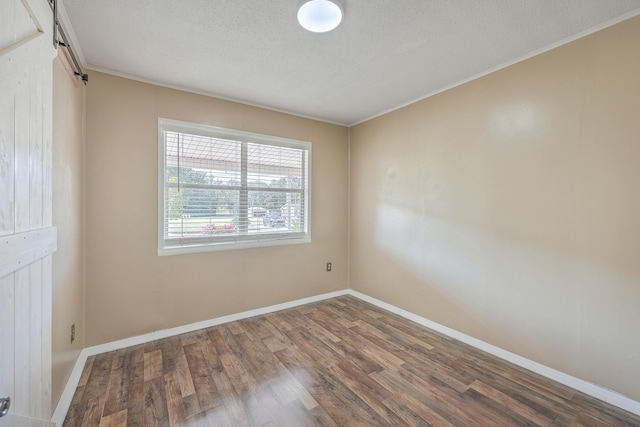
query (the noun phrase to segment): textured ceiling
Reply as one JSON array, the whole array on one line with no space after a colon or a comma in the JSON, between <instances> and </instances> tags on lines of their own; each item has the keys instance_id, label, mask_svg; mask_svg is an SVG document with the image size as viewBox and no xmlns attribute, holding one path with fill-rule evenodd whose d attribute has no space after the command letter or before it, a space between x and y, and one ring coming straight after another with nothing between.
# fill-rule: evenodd
<instances>
[{"instance_id":1,"label":"textured ceiling","mask_svg":"<svg viewBox=\"0 0 640 427\"><path fill-rule=\"evenodd\" d=\"M85 66L89 68L341 124L352 125L603 27L640 13L640 0L342 0L346 19L331 33L317 34L304 31L296 21L297 0L189 0L62 0Z\"/></svg>"}]
</instances>

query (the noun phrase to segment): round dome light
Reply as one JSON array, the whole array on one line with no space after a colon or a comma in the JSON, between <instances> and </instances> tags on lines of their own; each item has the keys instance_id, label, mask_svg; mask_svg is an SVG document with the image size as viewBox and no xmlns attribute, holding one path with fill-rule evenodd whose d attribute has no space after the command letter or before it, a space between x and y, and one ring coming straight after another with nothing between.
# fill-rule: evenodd
<instances>
[{"instance_id":1,"label":"round dome light","mask_svg":"<svg viewBox=\"0 0 640 427\"><path fill-rule=\"evenodd\" d=\"M311 32L322 33L330 31L336 28L341 22L343 15L342 6L335 0L311 0L305 2L299 7L297 15L298 20L301 26Z\"/></svg>"}]
</instances>

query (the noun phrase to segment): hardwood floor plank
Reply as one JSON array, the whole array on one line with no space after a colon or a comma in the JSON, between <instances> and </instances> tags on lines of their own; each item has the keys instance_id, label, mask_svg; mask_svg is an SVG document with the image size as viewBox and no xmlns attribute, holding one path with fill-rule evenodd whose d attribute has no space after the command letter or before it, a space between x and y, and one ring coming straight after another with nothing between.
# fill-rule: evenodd
<instances>
[{"instance_id":1,"label":"hardwood floor plank","mask_svg":"<svg viewBox=\"0 0 640 427\"><path fill-rule=\"evenodd\" d=\"M78 383L78 387L81 387L87 384L88 379L96 356L92 356L88 357L82 372L81 377Z\"/></svg>"},{"instance_id":2,"label":"hardwood floor plank","mask_svg":"<svg viewBox=\"0 0 640 427\"><path fill-rule=\"evenodd\" d=\"M144 381L149 381L162 376L163 368L162 350L158 349L153 351L147 352L144 353Z\"/></svg>"},{"instance_id":3,"label":"hardwood floor plank","mask_svg":"<svg viewBox=\"0 0 640 427\"><path fill-rule=\"evenodd\" d=\"M298 358L291 350L282 350L276 354L283 364L291 371L304 371L309 378L307 385L311 395L335 422L340 426L355 425L368 425L375 426L388 424L354 393L343 384L327 369L320 364L314 369L308 369L303 358Z\"/></svg>"},{"instance_id":4,"label":"hardwood floor plank","mask_svg":"<svg viewBox=\"0 0 640 427\"><path fill-rule=\"evenodd\" d=\"M263 326L271 332L272 336L264 339L265 344L268 342L274 342L270 347L270 351L274 352L279 350L279 349L291 347L293 344L290 340L284 333L292 328L289 327L284 329L280 329L279 323L275 321L275 318L271 317L265 316L266 321L264 322ZM275 348L277 347L283 347L281 348Z\"/></svg>"},{"instance_id":5,"label":"hardwood floor plank","mask_svg":"<svg viewBox=\"0 0 640 427\"><path fill-rule=\"evenodd\" d=\"M329 415L322 407L318 405L318 406L309 411L314 426L327 427L340 427Z\"/></svg>"},{"instance_id":6,"label":"hardwood floor plank","mask_svg":"<svg viewBox=\"0 0 640 427\"><path fill-rule=\"evenodd\" d=\"M365 330L368 334L365 338L379 345L379 340L386 341L387 345L385 349L395 353L399 356L404 356L413 358L418 357L422 357L422 351L418 353L415 349L423 350L425 355L428 355L429 351L435 347L425 342L421 342L415 338L409 335L388 326L378 319L373 319L368 321L359 320L354 322L356 326L352 330ZM376 341L372 341L372 337L375 337ZM405 361L410 362L410 360Z\"/></svg>"},{"instance_id":7,"label":"hardwood floor plank","mask_svg":"<svg viewBox=\"0 0 640 427\"><path fill-rule=\"evenodd\" d=\"M550 417L544 414L539 413L532 408L505 394L479 381L476 381L469 387L507 408L518 413L524 417L532 421L539 426L546 426L550 425L555 417Z\"/></svg>"},{"instance_id":8,"label":"hardwood floor plank","mask_svg":"<svg viewBox=\"0 0 640 427\"><path fill-rule=\"evenodd\" d=\"M155 351L160 349L159 342L162 340L152 340L154 341L150 341L143 344L144 351L145 355L146 353Z\"/></svg>"},{"instance_id":9,"label":"hardwood floor plank","mask_svg":"<svg viewBox=\"0 0 640 427\"><path fill-rule=\"evenodd\" d=\"M308 331L315 335L316 338L322 342L328 347L343 358L355 351L357 347L348 342L347 342L336 336L321 326L314 323L308 328Z\"/></svg>"},{"instance_id":10,"label":"hardwood floor plank","mask_svg":"<svg viewBox=\"0 0 640 427\"><path fill-rule=\"evenodd\" d=\"M75 392L68 410L63 423L63 427L71 427L76 426L81 424L83 415L81 411L81 407L84 391L85 385L78 387Z\"/></svg>"},{"instance_id":11,"label":"hardwood floor plank","mask_svg":"<svg viewBox=\"0 0 640 427\"><path fill-rule=\"evenodd\" d=\"M309 359L314 360L318 363L324 366L330 366L335 365L344 359L329 347L312 335L308 330L300 329L293 329L287 332L288 337L295 343L295 345L305 353Z\"/></svg>"},{"instance_id":12,"label":"hardwood floor plank","mask_svg":"<svg viewBox=\"0 0 640 427\"><path fill-rule=\"evenodd\" d=\"M405 341L402 337L393 336L386 332L387 328L382 327L377 323L372 324L367 322L359 321L355 321L356 327L352 328L372 344L381 348L393 355L396 360L394 364L398 365L398 361L416 366L424 366L433 363L430 356L431 350L418 346L413 338L409 338ZM450 381L448 377L446 382L450 382L452 386L460 391L466 390L467 386L463 381L457 381L454 376ZM437 371L433 370L433 375L450 377L449 374L440 375ZM372 322L379 322L375 318Z\"/></svg>"},{"instance_id":13,"label":"hardwood floor plank","mask_svg":"<svg viewBox=\"0 0 640 427\"><path fill-rule=\"evenodd\" d=\"M132 359L133 363L131 367L130 384L127 405L127 427L144 427L144 353L143 349L140 349L137 356Z\"/></svg>"},{"instance_id":14,"label":"hardwood floor plank","mask_svg":"<svg viewBox=\"0 0 640 427\"><path fill-rule=\"evenodd\" d=\"M210 338L209 333L210 329L201 331L203 332L200 337L200 348L202 352L207 365L210 372L221 372L224 368L217 352L214 345Z\"/></svg>"},{"instance_id":15,"label":"hardwood floor plank","mask_svg":"<svg viewBox=\"0 0 640 427\"><path fill-rule=\"evenodd\" d=\"M172 372L164 375L164 384L166 396L166 405L168 414L169 424L171 426L179 426L185 423L186 417L183 396L181 390L180 381L176 372Z\"/></svg>"},{"instance_id":16,"label":"hardwood floor plank","mask_svg":"<svg viewBox=\"0 0 640 427\"><path fill-rule=\"evenodd\" d=\"M344 423L338 422L339 425L387 426L391 425L379 415L334 375L328 370L321 369L317 371L318 382L316 388L317 393L312 395L317 401L319 394L326 393L326 390L331 390L337 400L333 401L334 408L339 407L342 411L333 413L348 421Z\"/></svg>"},{"instance_id":17,"label":"hardwood floor plank","mask_svg":"<svg viewBox=\"0 0 640 427\"><path fill-rule=\"evenodd\" d=\"M528 427L537 427L538 425L535 421L525 418L510 408L506 407L473 389L470 389L463 394L463 403L468 409L468 411L472 412L477 416L489 419L500 426L508 426L510 425Z\"/></svg>"},{"instance_id":18,"label":"hardwood floor plank","mask_svg":"<svg viewBox=\"0 0 640 427\"><path fill-rule=\"evenodd\" d=\"M104 406L104 396L99 395L99 396L94 397L87 400L87 403L84 409L82 418L81 423L81 427L99 427L101 419L103 404Z\"/></svg>"},{"instance_id":19,"label":"hardwood floor plank","mask_svg":"<svg viewBox=\"0 0 640 427\"><path fill-rule=\"evenodd\" d=\"M181 345L184 347L191 344L197 343L199 342L202 331L193 331L181 335L179 336Z\"/></svg>"},{"instance_id":20,"label":"hardwood floor plank","mask_svg":"<svg viewBox=\"0 0 640 427\"><path fill-rule=\"evenodd\" d=\"M408 371L419 377L423 377L427 376L431 377L459 393L463 393L467 391L469 387L469 385L452 376L448 375L448 372L444 372L428 364L419 364L415 365L410 363L406 363L401 366Z\"/></svg>"},{"instance_id":21,"label":"hardwood floor plank","mask_svg":"<svg viewBox=\"0 0 640 427\"><path fill-rule=\"evenodd\" d=\"M397 344L393 338L379 331L370 325L364 322L360 323L356 322L356 326L350 329L370 342L372 344L394 355L397 359L402 360L395 355L400 355L409 350L410 346L404 347ZM403 360L402 364L407 361Z\"/></svg>"},{"instance_id":22,"label":"hardwood floor plank","mask_svg":"<svg viewBox=\"0 0 640 427\"><path fill-rule=\"evenodd\" d=\"M298 400L308 409L315 407L317 403L300 385L290 373L260 340L252 340L245 334L241 334L236 337L244 350L255 361L254 365L256 370L252 372L253 378L264 386L269 388L280 404L284 405L292 402Z\"/></svg>"},{"instance_id":23,"label":"hardwood floor plank","mask_svg":"<svg viewBox=\"0 0 640 427\"><path fill-rule=\"evenodd\" d=\"M112 365L115 352L101 354L96 356L91 367L82 395L78 408L79 417L75 421L75 426L92 425L98 426L101 417ZM94 420L97 416L97 422Z\"/></svg>"},{"instance_id":24,"label":"hardwood floor plank","mask_svg":"<svg viewBox=\"0 0 640 427\"><path fill-rule=\"evenodd\" d=\"M513 381L518 383L529 389L538 391L546 395L553 396L557 396L565 400L569 400L575 395L576 391L564 385L552 382L519 366L507 363L492 355L483 353L479 353L475 355L470 352L463 356L464 359L469 360L478 365L481 369L493 372L499 376Z\"/></svg>"},{"instance_id":25,"label":"hardwood floor plank","mask_svg":"<svg viewBox=\"0 0 640 427\"><path fill-rule=\"evenodd\" d=\"M203 413L197 396L195 393L187 396L183 396L183 406L186 418L188 418L198 414Z\"/></svg>"},{"instance_id":26,"label":"hardwood floor plank","mask_svg":"<svg viewBox=\"0 0 640 427\"><path fill-rule=\"evenodd\" d=\"M620 427L627 426L627 424L616 419L613 423L603 422L602 420L591 417L589 414L584 413L580 413L572 423L572 427L580 426L581 427Z\"/></svg>"},{"instance_id":27,"label":"hardwood floor plank","mask_svg":"<svg viewBox=\"0 0 640 427\"><path fill-rule=\"evenodd\" d=\"M161 377L157 377L144 383L144 398L143 411L144 427L169 427L169 420L167 408L167 402L164 384L164 379Z\"/></svg>"},{"instance_id":28,"label":"hardwood floor plank","mask_svg":"<svg viewBox=\"0 0 640 427\"><path fill-rule=\"evenodd\" d=\"M300 312L295 308L290 308L292 309L287 309L277 313L282 320L282 321L288 323L292 328L297 329L304 328L307 320L305 315Z\"/></svg>"},{"instance_id":29,"label":"hardwood floor plank","mask_svg":"<svg viewBox=\"0 0 640 427\"><path fill-rule=\"evenodd\" d=\"M360 336L350 328L345 328L334 322L333 321L332 315L337 316L337 314L326 308L330 307L322 307L314 312L307 315L307 317L313 320L313 321L332 333L343 341L348 343L357 349L369 344L369 341ZM348 323L354 326L356 325L349 319Z\"/></svg>"},{"instance_id":30,"label":"hardwood floor plank","mask_svg":"<svg viewBox=\"0 0 640 427\"><path fill-rule=\"evenodd\" d=\"M235 349L248 357L243 362L248 368L256 381L262 382L266 382L278 377L279 372L275 363L277 361L264 345L260 339L253 339L245 333L235 335L239 348Z\"/></svg>"},{"instance_id":31,"label":"hardwood floor plank","mask_svg":"<svg viewBox=\"0 0 640 427\"><path fill-rule=\"evenodd\" d=\"M596 399L582 393L576 393L571 401L575 408L579 410L582 414L588 415L593 419L611 426L619 426L636 425L633 423L637 422L637 417L624 410L608 405L601 408L600 402Z\"/></svg>"},{"instance_id":32,"label":"hardwood floor plank","mask_svg":"<svg viewBox=\"0 0 640 427\"><path fill-rule=\"evenodd\" d=\"M264 339L263 340L264 345L268 348L270 352L274 352L287 348L287 346L279 339L273 336L271 336Z\"/></svg>"},{"instance_id":33,"label":"hardwood floor plank","mask_svg":"<svg viewBox=\"0 0 640 427\"><path fill-rule=\"evenodd\" d=\"M430 423L425 419L411 410L401 403L400 399L396 398L387 398L382 403L399 418L407 425L413 427L432 427L433 424Z\"/></svg>"},{"instance_id":34,"label":"hardwood floor plank","mask_svg":"<svg viewBox=\"0 0 640 427\"><path fill-rule=\"evenodd\" d=\"M195 342L184 347L185 354L194 386L197 398L199 402L199 407L204 411L214 408L223 404L213 379L210 373L209 366L205 360L200 342Z\"/></svg>"},{"instance_id":35,"label":"hardwood floor plank","mask_svg":"<svg viewBox=\"0 0 640 427\"><path fill-rule=\"evenodd\" d=\"M64 427L97 426L161 427L278 426L411 426L476 427L545 426L559 427L594 426L640 426L640 417L592 398L486 353L350 296L343 296L213 327L89 358L64 422Z\"/></svg>"},{"instance_id":36,"label":"hardwood floor plank","mask_svg":"<svg viewBox=\"0 0 640 427\"><path fill-rule=\"evenodd\" d=\"M360 369L367 374L379 371L385 368L380 364L366 357L362 352L358 350L350 353L347 355L349 360L353 363Z\"/></svg>"},{"instance_id":37,"label":"hardwood floor plank","mask_svg":"<svg viewBox=\"0 0 640 427\"><path fill-rule=\"evenodd\" d=\"M390 396L389 392L373 380L364 372L359 369L358 366L349 360L344 360L337 365L337 374L341 381L381 417L392 425L397 426L406 426L407 423L382 402Z\"/></svg>"},{"instance_id":38,"label":"hardwood floor plank","mask_svg":"<svg viewBox=\"0 0 640 427\"><path fill-rule=\"evenodd\" d=\"M128 373L126 374L119 370L115 370L111 372L105 398L105 404L103 412L103 416L108 416L126 409L128 401L129 386Z\"/></svg>"},{"instance_id":39,"label":"hardwood floor plank","mask_svg":"<svg viewBox=\"0 0 640 427\"><path fill-rule=\"evenodd\" d=\"M450 360L444 359L437 357L439 350L435 349L434 350L430 350L426 353L421 353L420 362L419 364L415 365L416 369L419 366L421 370L423 370L434 376L440 376L449 379L453 388L461 392L477 379L476 376L471 374L464 370L457 369ZM414 366L411 362L406 365ZM412 346L414 350L416 349Z\"/></svg>"},{"instance_id":40,"label":"hardwood floor plank","mask_svg":"<svg viewBox=\"0 0 640 427\"><path fill-rule=\"evenodd\" d=\"M368 316L353 322L356 324L368 328L372 328L373 333L379 333L379 336L385 338L392 340L398 347L403 348L418 344L428 349L432 349L435 347L423 338L414 337L413 335L405 333L402 329L395 328L387 323L391 318L391 316L383 314L376 316L369 315L373 310L364 307L361 312Z\"/></svg>"},{"instance_id":41,"label":"hardwood floor plank","mask_svg":"<svg viewBox=\"0 0 640 427\"><path fill-rule=\"evenodd\" d=\"M384 324L391 326L417 338L424 342L425 345L433 347L446 347L450 343L455 342L457 347L458 344L466 345L458 342L445 335L413 322L409 322L404 318L396 314L382 310L384 316L375 320L383 319ZM344 296L337 299L342 299L347 302L345 310L349 310L355 320L371 320L370 315L363 319L363 316L358 315L359 311L368 309L381 310L371 304L351 296ZM447 349L457 354L452 354L451 358L458 358L462 353L455 346Z\"/></svg>"},{"instance_id":42,"label":"hardwood floor plank","mask_svg":"<svg viewBox=\"0 0 640 427\"><path fill-rule=\"evenodd\" d=\"M215 327L209 334L223 367L235 389L238 396L241 396L255 392L255 386L249 374L247 369L231 350L227 342L233 336L228 329L221 327ZM233 342L228 343L233 346Z\"/></svg>"},{"instance_id":43,"label":"hardwood floor plank","mask_svg":"<svg viewBox=\"0 0 640 427\"><path fill-rule=\"evenodd\" d=\"M221 391L224 407L233 426L240 425L245 426L249 425L248 416L242 400L237 396L235 388L233 385L231 380L224 371L221 372L214 372L213 377L217 387Z\"/></svg>"},{"instance_id":44,"label":"hardwood floor plank","mask_svg":"<svg viewBox=\"0 0 640 427\"><path fill-rule=\"evenodd\" d=\"M88 379L84 397L87 400L103 395L106 391L108 384L115 352L101 354L96 356Z\"/></svg>"},{"instance_id":45,"label":"hardwood floor plank","mask_svg":"<svg viewBox=\"0 0 640 427\"><path fill-rule=\"evenodd\" d=\"M179 387L181 400L196 393L193 384L191 376L184 352L181 337L177 337L172 337L162 340L158 344L161 352L162 372L165 384L170 383L171 387L166 389L166 393L170 390L173 394L175 384ZM188 412L200 412L199 407ZM197 400L188 400L192 404L197 403ZM167 393L167 398L176 398L172 393L170 397Z\"/></svg>"},{"instance_id":46,"label":"hardwood floor plank","mask_svg":"<svg viewBox=\"0 0 640 427\"><path fill-rule=\"evenodd\" d=\"M308 411L318 407L318 403L309 393L306 388L308 381L308 377L304 375L296 375L290 371L278 360L279 371L280 373L278 378L271 381L271 386L279 400L285 405L297 401L303 405Z\"/></svg>"},{"instance_id":47,"label":"hardwood floor plank","mask_svg":"<svg viewBox=\"0 0 640 427\"><path fill-rule=\"evenodd\" d=\"M489 419L476 413L472 414L468 412L467 408L463 407L463 395L450 393L428 383L399 368L400 369L388 369L369 375L394 394L401 394L403 403L413 411L430 422L441 422L445 421L456 426L469 426L473 425L500 426ZM429 421L430 417L434 419Z\"/></svg>"},{"instance_id":48,"label":"hardwood floor plank","mask_svg":"<svg viewBox=\"0 0 640 427\"><path fill-rule=\"evenodd\" d=\"M421 344L430 349L430 350L442 344L443 336L435 335L433 331L429 330L425 327L415 324L408 324L405 319L391 313L385 313L379 320L389 327L401 332L417 340ZM447 337L447 342L450 342L450 338Z\"/></svg>"},{"instance_id":49,"label":"hardwood floor plank","mask_svg":"<svg viewBox=\"0 0 640 427\"><path fill-rule=\"evenodd\" d=\"M227 325L231 332L235 335L237 335L245 332L240 322L232 322Z\"/></svg>"},{"instance_id":50,"label":"hardwood floor plank","mask_svg":"<svg viewBox=\"0 0 640 427\"><path fill-rule=\"evenodd\" d=\"M254 318L244 319L242 323L243 328L248 334L261 340L273 336L272 332L266 325L267 320L265 316L259 316Z\"/></svg>"},{"instance_id":51,"label":"hardwood floor plank","mask_svg":"<svg viewBox=\"0 0 640 427\"><path fill-rule=\"evenodd\" d=\"M162 374L165 375L173 372L177 369L182 348L180 340L180 337L172 337L158 341L158 345L162 355Z\"/></svg>"},{"instance_id":52,"label":"hardwood floor plank","mask_svg":"<svg viewBox=\"0 0 640 427\"><path fill-rule=\"evenodd\" d=\"M500 426L509 425L520 425L524 426L533 425L526 420L522 419L516 414L511 412L510 408L500 407L491 400L471 389L461 392L455 391L437 377L416 375L407 369L405 364L402 370L398 372L399 377L415 385L421 390L429 390L430 394L436 399L449 405L455 404L460 406L462 412L476 420L479 425L491 425L496 424Z\"/></svg>"},{"instance_id":53,"label":"hardwood floor plank","mask_svg":"<svg viewBox=\"0 0 640 427\"><path fill-rule=\"evenodd\" d=\"M211 374L217 389L222 399L224 406L229 418L234 426L245 426L249 425L246 411L231 378L220 357L219 351L213 341L220 339L220 336L216 328L211 328L207 330L207 345L203 345L204 353L207 357L207 361L210 367ZM229 350L221 343L217 344L225 354Z\"/></svg>"},{"instance_id":54,"label":"hardwood floor plank","mask_svg":"<svg viewBox=\"0 0 640 427\"><path fill-rule=\"evenodd\" d=\"M276 327L278 331L286 331L295 327L289 323L285 318L281 316L281 311L276 313L269 313L264 315L265 319L271 324Z\"/></svg>"},{"instance_id":55,"label":"hardwood floor plank","mask_svg":"<svg viewBox=\"0 0 640 427\"><path fill-rule=\"evenodd\" d=\"M393 354L383 349L372 343L367 345L360 348L359 351L364 357L384 367L391 366L399 367L406 363L404 360L400 359Z\"/></svg>"},{"instance_id":56,"label":"hardwood floor plank","mask_svg":"<svg viewBox=\"0 0 640 427\"><path fill-rule=\"evenodd\" d=\"M576 417L575 415L570 417L568 416L563 415L559 415L553 422L550 426L551 427L567 427L572 426L574 422Z\"/></svg>"},{"instance_id":57,"label":"hardwood floor plank","mask_svg":"<svg viewBox=\"0 0 640 427\"><path fill-rule=\"evenodd\" d=\"M451 365L461 370L466 370L474 375L477 379L490 386L533 408L538 412L543 413L547 411L549 418L556 414L566 416L570 418L575 418L576 412L569 401L554 394L547 394L541 393L536 390L529 389L521 384L500 376L495 373L470 364L463 360L462 363L455 363Z\"/></svg>"},{"instance_id":58,"label":"hardwood floor plank","mask_svg":"<svg viewBox=\"0 0 640 427\"><path fill-rule=\"evenodd\" d=\"M120 412L127 409L130 384L131 363L136 350L124 349L117 352L114 356L113 362L106 393L105 405L103 412L103 416L108 416L112 414Z\"/></svg>"},{"instance_id":59,"label":"hardwood floor plank","mask_svg":"<svg viewBox=\"0 0 640 427\"><path fill-rule=\"evenodd\" d=\"M102 427L120 427L128 425L127 420L128 411L126 409L121 411L107 415L102 417L99 426Z\"/></svg>"}]
</instances>

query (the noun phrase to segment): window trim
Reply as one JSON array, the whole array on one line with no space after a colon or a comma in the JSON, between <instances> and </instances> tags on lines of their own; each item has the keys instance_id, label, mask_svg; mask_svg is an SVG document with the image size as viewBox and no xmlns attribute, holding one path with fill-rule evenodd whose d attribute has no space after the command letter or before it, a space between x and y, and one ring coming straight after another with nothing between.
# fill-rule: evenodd
<instances>
[{"instance_id":1,"label":"window trim","mask_svg":"<svg viewBox=\"0 0 640 427\"><path fill-rule=\"evenodd\" d=\"M157 252L158 256L166 256L215 251L278 246L285 245L306 244L311 242L311 230L312 146L311 142L224 128L208 125L163 118L158 118L158 174L157 235L158 239ZM225 241L211 242L194 240L193 243L184 243L173 246L166 246L164 237L165 211L165 131L192 133L196 132L200 135L251 143L266 144L307 150L307 190L305 194L305 208L307 216L306 227L307 232L280 234L270 233L256 234L238 241L223 242Z\"/></svg>"}]
</instances>

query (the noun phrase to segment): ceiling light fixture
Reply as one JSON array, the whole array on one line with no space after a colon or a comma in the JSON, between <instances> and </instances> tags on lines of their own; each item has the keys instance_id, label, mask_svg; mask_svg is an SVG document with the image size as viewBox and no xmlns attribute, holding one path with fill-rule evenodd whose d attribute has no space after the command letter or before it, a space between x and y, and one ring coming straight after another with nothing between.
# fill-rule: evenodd
<instances>
[{"instance_id":1,"label":"ceiling light fixture","mask_svg":"<svg viewBox=\"0 0 640 427\"><path fill-rule=\"evenodd\" d=\"M339 0L306 0L300 3L297 15L297 19L302 27L311 32L322 33L330 31L336 28L340 23L343 17L343 10Z\"/></svg>"}]
</instances>

